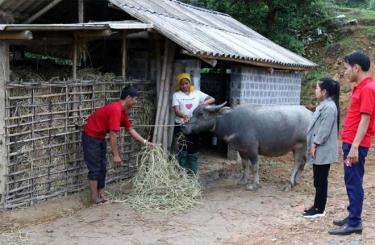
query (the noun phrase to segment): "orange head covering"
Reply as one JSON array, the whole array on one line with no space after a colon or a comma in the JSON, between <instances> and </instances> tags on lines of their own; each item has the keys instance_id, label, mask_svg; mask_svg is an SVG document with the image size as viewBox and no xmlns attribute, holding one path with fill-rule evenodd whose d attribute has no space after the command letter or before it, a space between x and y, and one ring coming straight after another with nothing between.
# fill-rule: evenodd
<instances>
[{"instance_id":1,"label":"orange head covering","mask_svg":"<svg viewBox=\"0 0 375 245\"><path fill-rule=\"evenodd\" d=\"M186 73L179 73L181 74L177 75L176 79L177 83L176 86L176 90L179 91L180 89L180 82L182 79L186 79L189 80L190 84L190 92L194 91L195 89L190 74Z\"/></svg>"}]
</instances>

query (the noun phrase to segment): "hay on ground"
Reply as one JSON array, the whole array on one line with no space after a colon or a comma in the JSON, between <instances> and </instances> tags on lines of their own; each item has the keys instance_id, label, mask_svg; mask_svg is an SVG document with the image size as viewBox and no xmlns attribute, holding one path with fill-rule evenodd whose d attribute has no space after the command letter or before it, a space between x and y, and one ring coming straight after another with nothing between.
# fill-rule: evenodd
<instances>
[{"instance_id":1,"label":"hay on ground","mask_svg":"<svg viewBox=\"0 0 375 245\"><path fill-rule=\"evenodd\" d=\"M130 206L139 211L150 210L155 210L172 212L181 211L190 208L199 203L201 196L201 187L197 176L188 174L186 170L181 167L175 158L164 151L160 146L150 148L143 148L137 159L137 163L138 171L132 182L133 186L130 194L124 197L121 191L114 191L109 193L112 199L122 202L126 201Z\"/></svg>"},{"instance_id":2,"label":"hay on ground","mask_svg":"<svg viewBox=\"0 0 375 245\"><path fill-rule=\"evenodd\" d=\"M37 243L31 238L31 237L29 233L25 233L20 231L15 231L13 232L0 234L0 245L6 244L7 245L33 245Z\"/></svg>"}]
</instances>

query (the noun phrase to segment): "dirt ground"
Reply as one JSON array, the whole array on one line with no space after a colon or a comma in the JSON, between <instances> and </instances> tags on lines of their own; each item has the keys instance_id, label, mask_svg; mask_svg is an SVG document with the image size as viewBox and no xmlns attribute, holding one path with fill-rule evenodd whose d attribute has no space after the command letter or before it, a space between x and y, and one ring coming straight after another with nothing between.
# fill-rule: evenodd
<instances>
[{"instance_id":1,"label":"dirt ground","mask_svg":"<svg viewBox=\"0 0 375 245\"><path fill-rule=\"evenodd\" d=\"M363 235L352 235L344 237L329 236L327 232L332 226L332 219L346 216L347 199L343 181L343 173L341 164L335 164L331 170L329 181L329 194L326 217L310 220L301 216L302 209L311 205L313 200L312 171L311 167L306 167L299 185L290 192L283 192L281 188L289 174L291 167L291 156L275 159L263 159L260 176L262 188L255 192L247 191L241 186L236 185L235 181L238 176L238 164L216 157L206 155L202 157L202 172L217 165L224 165L231 173L205 186L202 204L179 214L147 213L138 213L123 203L113 203L90 207L87 203L87 194L80 194L43 203L27 209L13 211L0 214L0 244L312 244L375 244L375 201L375 169L374 164L375 154L373 149L368 160L365 179L364 230Z\"/></svg>"}]
</instances>

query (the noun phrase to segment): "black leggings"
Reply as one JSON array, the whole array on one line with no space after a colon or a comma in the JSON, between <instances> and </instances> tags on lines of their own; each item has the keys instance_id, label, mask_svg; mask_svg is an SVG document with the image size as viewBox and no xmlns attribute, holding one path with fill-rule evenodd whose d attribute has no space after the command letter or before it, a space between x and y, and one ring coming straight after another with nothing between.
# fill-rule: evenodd
<instances>
[{"instance_id":1,"label":"black leggings","mask_svg":"<svg viewBox=\"0 0 375 245\"><path fill-rule=\"evenodd\" d=\"M318 165L313 164L313 167L314 185L316 192L315 194L314 207L323 212L325 209L326 204L327 200L328 182L328 177L330 168L330 164Z\"/></svg>"}]
</instances>

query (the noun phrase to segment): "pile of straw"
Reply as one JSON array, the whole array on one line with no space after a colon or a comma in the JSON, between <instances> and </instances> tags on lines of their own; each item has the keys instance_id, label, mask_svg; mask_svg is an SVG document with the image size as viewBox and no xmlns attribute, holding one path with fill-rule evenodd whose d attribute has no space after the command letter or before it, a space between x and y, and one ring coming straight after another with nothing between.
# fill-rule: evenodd
<instances>
[{"instance_id":1,"label":"pile of straw","mask_svg":"<svg viewBox=\"0 0 375 245\"><path fill-rule=\"evenodd\" d=\"M137 159L137 164L138 170L136 175L133 179L133 187L126 201L130 206L139 211L154 210L173 212L181 211L190 208L199 203L201 196L201 187L199 182L197 176L188 174L179 164L177 160L164 151L160 146L150 148L143 148ZM120 201L124 200L124 196L112 194L112 199Z\"/></svg>"},{"instance_id":2,"label":"pile of straw","mask_svg":"<svg viewBox=\"0 0 375 245\"><path fill-rule=\"evenodd\" d=\"M30 234L19 231L14 231L16 232L5 233L1 233L0 236L0 244L13 245L33 245L37 243L32 239L31 238Z\"/></svg>"},{"instance_id":3,"label":"pile of straw","mask_svg":"<svg viewBox=\"0 0 375 245\"><path fill-rule=\"evenodd\" d=\"M11 75L11 81L32 81L36 82L45 81L60 81L68 80L72 78L72 72L70 66L61 66L50 64L43 64L37 67L27 66L16 66L12 68ZM82 68L77 71L77 79L82 80L91 80L105 82L110 82L115 79L116 79L116 75L113 73L103 73L99 70L102 68Z\"/></svg>"},{"instance_id":4,"label":"pile of straw","mask_svg":"<svg viewBox=\"0 0 375 245\"><path fill-rule=\"evenodd\" d=\"M137 132L141 134L145 139L151 139L152 135L153 127L148 126L153 123L153 119L155 118L155 107L152 101L142 98L139 102L139 106L137 107L136 112L137 117L135 118L134 119L133 123L133 127L136 128Z\"/></svg>"}]
</instances>

